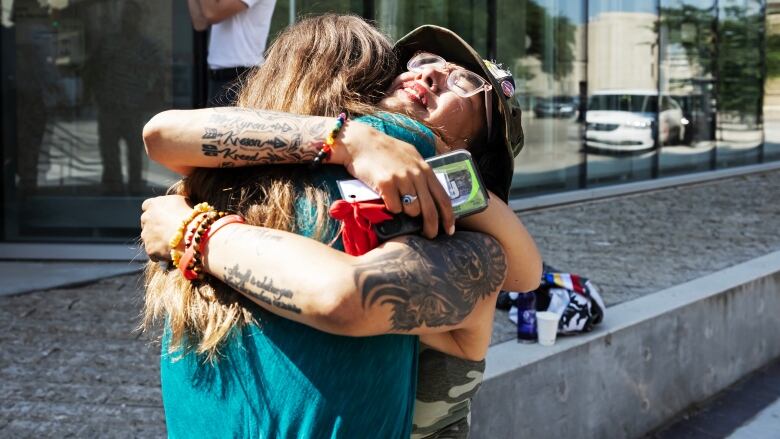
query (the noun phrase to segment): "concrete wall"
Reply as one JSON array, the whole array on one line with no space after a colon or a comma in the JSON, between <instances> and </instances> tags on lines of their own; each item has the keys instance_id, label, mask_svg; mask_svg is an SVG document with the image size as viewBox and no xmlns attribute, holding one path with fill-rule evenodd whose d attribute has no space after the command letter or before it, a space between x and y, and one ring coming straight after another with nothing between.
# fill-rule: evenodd
<instances>
[{"instance_id":1,"label":"concrete wall","mask_svg":"<svg viewBox=\"0 0 780 439\"><path fill-rule=\"evenodd\" d=\"M716 393L750 372L780 356L780 251L667 290L610 308L604 326L594 333L562 339L553 347L519 345L512 341L492 347L488 355L485 381L473 404L472 438L636 438L659 426L689 406Z\"/></svg>"}]
</instances>

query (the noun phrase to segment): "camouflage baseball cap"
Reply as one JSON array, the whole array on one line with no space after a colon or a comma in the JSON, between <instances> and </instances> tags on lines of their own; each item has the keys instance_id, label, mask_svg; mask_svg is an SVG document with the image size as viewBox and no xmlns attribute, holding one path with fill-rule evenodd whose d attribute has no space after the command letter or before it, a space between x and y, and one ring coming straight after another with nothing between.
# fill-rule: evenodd
<instances>
[{"instance_id":1,"label":"camouflage baseball cap","mask_svg":"<svg viewBox=\"0 0 780 439\"><path fill-rule=\"evenodd\" d=\"M492 87L492 131L487 150L474 154L485 182L489 189L504 200L507 200L514 169L514 159L524 146L524 137L521 121L521 111L514 101L515 84L511 73L498 64L484 59L466 42L451 30L436 25L423 25L412 31L397 41L395 48L400 60L399 67L404 68L406 61L419 51L425 51L439 55L449 62L453 62L482 76L489 81Z\"/></svg>"}]
</instances>

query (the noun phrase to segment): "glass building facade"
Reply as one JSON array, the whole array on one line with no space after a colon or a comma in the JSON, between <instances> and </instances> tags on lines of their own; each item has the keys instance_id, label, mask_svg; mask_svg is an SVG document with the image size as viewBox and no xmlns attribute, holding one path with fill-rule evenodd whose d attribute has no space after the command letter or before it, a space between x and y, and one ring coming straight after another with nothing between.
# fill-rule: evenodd
<instances>
[{"instance_id":1,"label":"glass building facade","mask_svg":"<svg viewBox=\"0 0 780 439\"><path fill-rule=\"evenodd\" d=\"M780 160L780 1L738 0L321 0L277 0L270 37L300 16L328 11L354 13L374 20L394 40L422 23L438 24L456 30L484 56L500 61L514 73L517 85L515 98L523 110L526 147L516 159L513 197L524 197L660 178ZM0 172L3 202L0 242L128 243L137 235L141 199L162 192L176 177L146 158L140 136L142 125L156 112L170 108L196 108L205 103L206 34L192 32L186 2L170 0L2 0L2 168Z\"/></svg>"}]
</instances>

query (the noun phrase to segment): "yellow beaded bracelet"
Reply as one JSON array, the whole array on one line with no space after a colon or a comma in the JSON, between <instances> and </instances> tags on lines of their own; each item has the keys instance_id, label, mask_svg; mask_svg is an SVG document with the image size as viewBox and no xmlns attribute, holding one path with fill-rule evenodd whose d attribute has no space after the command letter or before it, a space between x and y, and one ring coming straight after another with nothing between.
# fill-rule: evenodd
<instances>
[{"instance_id":1,"label":"yellow beaded bracelet","mask_svg":"<svg viewBox=\"0 0 780 439\"><path fill-rule=\"evenodd\" d=\"M171 253L172 259L175 259L174 254L174 250L181 242L184 237L187 227L198 215L215 210L212 206L205 202L203 202L194 206L193 210L190 215L182 221L177 230L169 241L169 246L171 249Z\"/></svg>"}]
</instances>

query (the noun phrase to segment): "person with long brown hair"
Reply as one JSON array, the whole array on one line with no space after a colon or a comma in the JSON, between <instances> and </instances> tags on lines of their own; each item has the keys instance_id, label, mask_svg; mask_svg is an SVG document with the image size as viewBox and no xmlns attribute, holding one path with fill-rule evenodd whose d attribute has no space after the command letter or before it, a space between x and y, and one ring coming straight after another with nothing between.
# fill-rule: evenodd
<instances>
[{"instance_id":1,"label":"person with long brown hair","mask_svg":"<svg viewBox=\"0 0 780 439\"><path fill-rule=\"evenodd\" d=\"M511 284L528 290L538 281L538 253L516 217L498 200L492 200L487 213L472 219L472 228L489 230L511 225L521 236L491 238L466 232L428 242L416 237L399 238L361 257L350 257L311 240L280 231L285 230L329 241L334 233L322 216L329 194L312 184L302 185L312 174L288 167L195 171L178 190L193 202L209 201L219 208L240 212L249 223L267 228L232 225L214 236L204 254L204 269L272 312L334 334L369 335L389 333L426 334L425 343L445 353L479 363L486 352L496 292L503 282L507 261L525 268L514 269ZM414 363L404 372L410 346L404 336L347 339L327 335L253 309L233 291L215 281L189 285L176 273L165 273L152 266L147 298L147 323L166 315L167 321L165 353L176 355L178 362L163 358L163 390L169 427L209 419L208 412L218 406L233 422L246 423L247 417L234 417L250 409L264 434L308 436L389 437L409 434L387 428L408 423L408 403L397 397L400 383L386 384L414 372ZM313 130L290 129L288 122L304 123L290 115L234 109L214 112L207 128L194 121L202 138L228 128L255 129L254 135L231 133L229 138L257 145L286 140L256 135L270 125L287 128L299 136L284 153L305 155L304 136L321 136L320 119L306 119ZM267 85L253 91L261 98L247 106L330 116L345 108L352 114L372 113L374 108L355 111L343 94L319 90L297 105L292 92L275 103L267 97L274 94ZM209 380L206 393L193 384L209 369L212 377L257 375L282 377L281 370L292 375L287 380L310 398L292 397L269 380L240 380L241 394L215 398L214 382ZM427 156L433 152L429 130L410 119L385 115L373 124L418 146ZM167 229L151 212L179 197L146 202L144 236L148 251L154 255L154 231ZM300 39L308 21L280 36L268 56L267 66L272 64L274 50L289 39ZM343 86L358 92L366 82L334 70L345 81ZM314 358L335 369L326 379L310 365ZM370 366L371 379L361 375L359 364L370 364L382 357L380 368ZM245 390L250 382L254 389L262 381L263 404ZM287 55L320 49L316 43L282 51ZM148 146L160 140L160 132L150 127L145 134ZM330 30L327 17L314 20L317 33ZM288 85L305 88L309 77L303 73ZM350 38L350 56L366 48ZM166 204L179 219L190 210ZM189 406L182 397L200 408L197 416L181 407ZM334 108L317 108L317 101L340 104ZM429 70L430 82L448 79ZM295 378L301 370L308 381L308 388ZM350 32L348 19L334 29ZM354 96L356 100L370 98L371 90ZM249 84L260 85L261 68ZM214 358L210 364L198 360L198 355ZM512 249L500 248L505 241L515 243ZM165 388L174 381L178 395ZM225 392L226 379L215 390ZM351 66L357 56L338 66ZM187 138L185 127L175 135ZM236 161L255 162L239 156Z\"/></svg>"}]
</instances>

